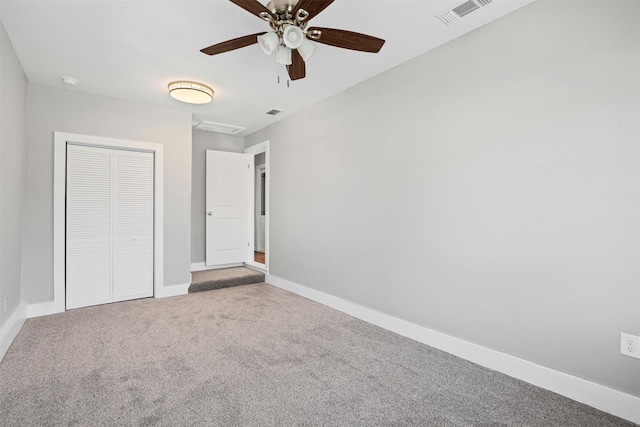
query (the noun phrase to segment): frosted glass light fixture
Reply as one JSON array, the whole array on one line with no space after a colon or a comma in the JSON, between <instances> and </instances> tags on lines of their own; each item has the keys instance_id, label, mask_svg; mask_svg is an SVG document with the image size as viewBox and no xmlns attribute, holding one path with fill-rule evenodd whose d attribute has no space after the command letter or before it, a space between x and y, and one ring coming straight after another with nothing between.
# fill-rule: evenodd
<instances>
[{"instance_id":1,"label":"frosted glass light fixture","mask_svg":"<svg viewBox=\"0 0 640 427\"><path fill-rule=\"evenodd\" d=\"M291 51L288 47L284 46L279 46L277 52L276 50L276 55L275 60L278 64L285 65L291 65L292 63L292 56Z\"/></svg>"},{"instance_id":2,"label":"frosted glass light fixture","mask_svg":"<svg viewBox=\"0 0 640 427\"><path fill-rule=\"evenodd\" d=\"M302 41L306 39L301 29L296 26L290 25L284 30L283 35L283 40L286 46L292 49L296 49L304 42Z\"/></svg>"},{"instance_id":3,"label":"frosted glass light fixture","mask_svg":"<svg viewBox=\"0 0 640 427\"><path fill-rule=\"evenodd\" d=\"M300 54L304 61L308 61L306 60L313 54L316 49L316 45L310 41L305 37L302 43L301 44L297 49L298 53Z\"/></svg>"},{"instance_id":4,"label":"frosted glass light fixture","mask_svg":"<svg viewBox=\"0 0 640 427\"><path fill-rule=\"evenodd\" d=\"M280 40L278 34L274 32L268 32L264 34L257 37L259 46L265 54L270 55L277 48L280 43Z\"/></svg>"}]
</instances>

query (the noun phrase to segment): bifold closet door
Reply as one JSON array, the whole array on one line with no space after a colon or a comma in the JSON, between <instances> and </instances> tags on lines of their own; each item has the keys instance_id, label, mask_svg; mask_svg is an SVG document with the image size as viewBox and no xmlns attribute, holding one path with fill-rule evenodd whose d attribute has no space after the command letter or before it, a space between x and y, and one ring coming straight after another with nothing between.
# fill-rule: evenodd
<instances>
[{"instance_id":1,"label":"bifold closet door","mask_svg":"<svg viewBox=\"0 0 640 427\"><path fill-rule=\"evenodd\" d=\"M153 296L153 155L149 153L126 151L84 146L67 145L66 262L66 308L69 309L144 297Z\"/></svg>"},{"instance_id":2,"label":"bifold closet door","mask_svg":"<svg viewBox=\"0 0 640 427\"><path fill-rule=\"evenodd\" d=\"M114 150L114 185L113 189L114 205L114 260L113 301L120 301L153 296L153 290L153 154L144 152Z\"/></svg>"},{"instance_id":3,"label":"bifold closet door","mask_svg":"<svg viewBox=\"0 0 640 427\"><path fill-rule=\"evenodd\" d=\"M67 149L66 234L66 308L68 309L112 302L112 284L113 268L112 245L112 213L113 209L112 188L113 150L90 147L68 145Z\"/></svg>"}]
</instances>

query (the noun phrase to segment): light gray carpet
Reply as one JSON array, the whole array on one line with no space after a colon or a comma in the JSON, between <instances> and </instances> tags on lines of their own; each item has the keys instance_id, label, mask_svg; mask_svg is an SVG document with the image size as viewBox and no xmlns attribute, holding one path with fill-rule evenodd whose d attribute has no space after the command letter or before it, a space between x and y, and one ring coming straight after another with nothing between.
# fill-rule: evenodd
<instances>
[{"instance_id":1,"label":"light gray carpet","mask_svg":"<svg viewBox=\"0 0 640 427\"><path fill-rule=\"evenodd\" d=\"M219 289L230 287L265 282L265 275L258 271L245 267L234 267L232 268L218 269L195 272L192 273L192 282L188 291L189 293L203 291Z\"/></svg>"},{"instance_id":2,"label":"light gray carpet","mask_svg":"<svg viewBox=\"0 0 640 427\"><path fill-rule=\"evenodd\" d=\"M627 422L578 403L415 342L363 322L313 302L265 284L256 284L157 300L148 299L94 307L28 320L0 365L0 425L5 426L329 426L626 426Z\"/></svg>"}]
</instances>

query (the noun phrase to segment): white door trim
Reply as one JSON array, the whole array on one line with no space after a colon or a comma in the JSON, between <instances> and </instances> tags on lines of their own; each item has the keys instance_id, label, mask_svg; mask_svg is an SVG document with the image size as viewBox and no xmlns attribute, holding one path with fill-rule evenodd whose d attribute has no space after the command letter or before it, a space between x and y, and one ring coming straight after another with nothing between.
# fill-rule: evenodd
<instances>
[{"instance_id":1,"label":"white door trim","mask_svg":"<svg viewBox=\"0 0 640 427\"><path fill-rule=\"evenodd\" d=\"M59 132L54 132L54 191L53 195L54 209L54 287L53 302L43 303L38 315L58 313L65 311L65 235L66 213L65 199L66 191L66 150L67 144L83 145L118 149L150 152L154 153L154 283L154 298L162 297L163 285L163 173L164 157L162 144Z\"/></svg>"},{"instance_id":2,"label":"white door trim","mask_svg":"<svg viewBox=\"0 0 640 427\"><path fill-rule=\"evenodd\" d=\"M266 180L265 185L265 254L265 265L256 263L253 256L255 250L255 246L253 226L255 223L255 198L250 198L252 206L250 206L250 213L251 217L249 221L251 225L250 236L251 248L249 260L245 263L250 266L267 272L269 271L270 251L269 241L270 239L269 226L270 212L270 169L270 141L267 140L244 149L244 153L253 155L265 153Z\"/></svg>"},{"instance_id":3,"label":"white door trim","mask_svg":"<svg viewBox=\"0 0 640 427\"><path fill-rule=\"evenodd\" d=\"M257 250L260 251L260 240L257 238L261 235L259 225L260 224L259 217L262 216L260 207L262 186L261 179L262 173L265 173L265 182L266 180L266 165L263 163L254 167L255 173L255 181L254 190L255 196L254 198L255 202L254 211L255 219L257 219L254 224L255 229L254 234L256 237L254 241L254 245ZM264 247L264 242L261 243L263 247L262 251L266 251ZM266 213L266 203L265 205L265 215ZM265 191L266 189L266 181L265 183ZM264 223L261 227L264 228ZM261 239L264 240L264 237Z\"/></svg>"}]
</instances>

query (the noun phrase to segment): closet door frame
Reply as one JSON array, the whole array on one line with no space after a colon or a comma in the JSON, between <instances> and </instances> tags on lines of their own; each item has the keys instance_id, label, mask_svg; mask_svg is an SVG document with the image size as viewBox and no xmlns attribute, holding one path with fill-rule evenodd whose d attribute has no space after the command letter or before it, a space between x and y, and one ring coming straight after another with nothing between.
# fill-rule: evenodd
<instances>
[{"instance_id":1,"label":"closet door frame","mask_svg":"<svg viewBox=\"0 0 640 427\"><path fill-rule=\"evenodd\" d=\"M153 250L154 254L153 267L153 294L155 298L162 297L163 283L163 167L164 163L163 144L101 137L61 132L54 132L54 261L54 289L53 302L45 304L49 307L42 307L49 313L65 312L66 298L65 286L66 268L66 202L66 153L68 144L135 151L150 152L154 154L154 237Z\"/></svg>"}]
</instances>

